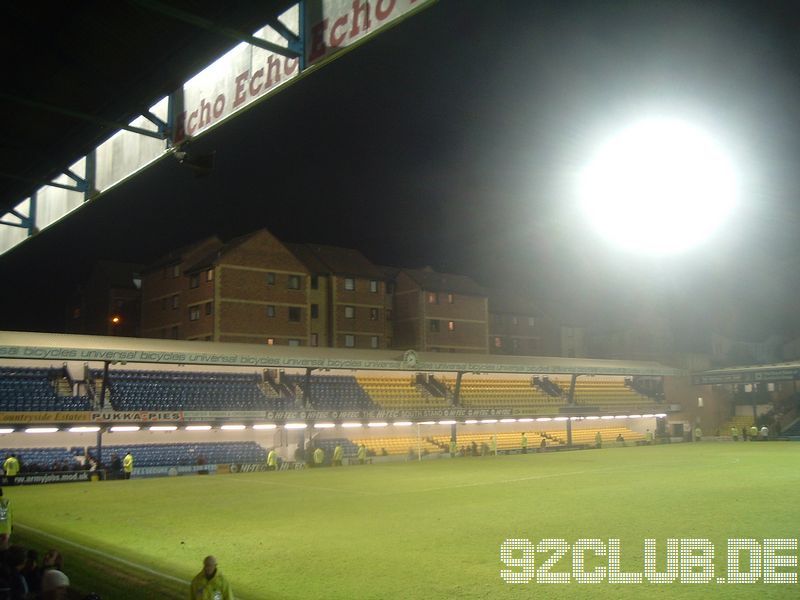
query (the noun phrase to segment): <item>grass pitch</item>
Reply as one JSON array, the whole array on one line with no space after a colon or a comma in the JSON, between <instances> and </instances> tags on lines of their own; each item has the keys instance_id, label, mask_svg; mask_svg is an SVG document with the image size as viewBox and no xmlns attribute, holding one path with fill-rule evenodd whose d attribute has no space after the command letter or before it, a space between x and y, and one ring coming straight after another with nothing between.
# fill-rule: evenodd
<instances>
[{"instance_id":1,"label":"grass pitch","mask_svg":"<svg viewBox=\"0 0 800 600\"><path fill-rule=\"evenodd\" d=\"M6 488L14 504L19 541L39 547L57 547L67 554L66 570L84 590L93 589L113 600L187 597L188 582L200 569L204 555L216 554L222 572L230 579L238 600L292 599L495 598L636 598L658 594L672 598L797 598L798 584L593 584L505 583L501 577L500 545L508 538L528 538L535 544L545 538L562 538L570 544L581 538L620 539L622 571L643 572L643 539L656 538L659 570L664 571L667 538L707 538L716 546L715 575L725 575L727 538L797 538L800 515L800 443L702 443L509 456L449 459L288 472L186 477ZM571 572L571 552L552 567L552 572ZM586 553L586 571L609 561ZM536 553L537 568L549 555ZM796 565L778 571L798 573Z\"/></svg>"}]
</instances>

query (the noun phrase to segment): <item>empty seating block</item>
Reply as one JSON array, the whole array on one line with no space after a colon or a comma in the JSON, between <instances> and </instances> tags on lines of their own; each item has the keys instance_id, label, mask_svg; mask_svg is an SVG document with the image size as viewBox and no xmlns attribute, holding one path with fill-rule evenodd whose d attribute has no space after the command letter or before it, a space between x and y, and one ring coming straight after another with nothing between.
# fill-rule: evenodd
<instances>
[{"instance_id":1,"label":"empty seating block","mask_svg":"<svg viewBox=\"0 0 800 600\"><path fill-rule=\"evenodd\" d=\"M261 389L259 377L255 374L157 371L132 371L116 370L110 373L108 385L111 405L115 410L152 410L156 411L193 410L223 411L232 410L281 410L291 404L291 400L266 396ZM102 379L102 371L93 371L93 377ZM101 382L97 381L94 388L99 391Z\"/></svg>"},{"instance_id":2,"label":"empty seating block","mask_svg":"<svg viewBox=\"0 0 800 600\"><path fill-rule=\"evenodd\" d=\"M266 461L266 450L255 442L205 442L202 443L139 444L103 446L103 461L106 465L110 464L112 457L115 453L121 458L129 451L133 454L135 467L146 467L192 465L198 464L198 459L202 456L207 464L254 463L262 463ZM96 457L96 448L89 448L89 454Z\"/></svg>"},{"instance_id":3,"label":"empty seating block","mask_svg":"<svg viewBox=\"0 0 800 600\"><path fill-rule=\"evenodd\" d=\"M460 394L460 401L463 406L480 407L552 407L564 404L564 399L548 395L538 388L533 386L529 379L500 378L483 379L465 378L461 381ZM450 390L455 391L456 379L451 377L440 379L447 385Z\"/></svg>"},{"instance_id":4,"label":"empty seating block","mask_svg":"<svg viewBox=\"0 0 800 600\"><path fill-rule=\"evenodd\" d=\"M368 410L377 408L368 395L358 383L355 377L349 376L338 376L318 375L310 378L310 389L307 390L306 377L297 375L286 375L283 380L289 386L299 388L305 401L315 408L326 410Z\"/></svg>"},{"instance_id":5,"label":"empty seating block","mask_svg":"<svg viewBox=\"0 0 800 600\"><path fill-rule=\"evenodd\" d=\"M91 410L91 404L87 396L59 396L56 391L55 382L64 376L63 369L53 369L2 367L0 371L0 411L4 412L25 411L49 412L56 411L70 411L74 410L85 411Z\"/></svg>"},{"instance_id":6,"label":"empty seating block","mask_svg":"<svg viewBox=\"0 0 800 600\"><path fill-rule=\"evenodd\" d=\"M416 409L421 408L444 407L449 406L446 398L433 396L426 390L417 386L412 376L391 377L373 376L359 376L356 380L378 406L386 408L405 408Z\"/></svg>"}]
</instances>

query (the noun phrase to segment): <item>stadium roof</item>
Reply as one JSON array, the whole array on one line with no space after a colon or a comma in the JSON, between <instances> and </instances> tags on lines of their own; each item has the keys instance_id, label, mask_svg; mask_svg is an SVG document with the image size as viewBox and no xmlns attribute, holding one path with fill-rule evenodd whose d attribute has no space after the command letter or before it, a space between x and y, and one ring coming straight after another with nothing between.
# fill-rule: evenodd
<instances>
[{"instance_id":1,"label":"stadium roof","mask_svg":"<svg viewBox=\"0 0 800 600\"><path fill-rule=\"evenodd\" d=\"M127 124L154 103L180 87L188 79L239 42L223 34L223 27L248 35L262 27L271 16L281 14L297 0L274 0L270 2L220 2L209 0L179 0L168 4L153 0L61 2L32 2L4 3L4 33L0 42L7 70L0 98L0 165L0 214L7 212L46 182L62 174L64 170L116 132L115 123ZM176 9L214 23L211 31L167 15Z\"/></svg>"},{"instance_id":2,"label":"stadium roof","mask_svg":"<svg viewBox=\"0 0 800 600\"><path fill-rule=\"evenodd\" d=\"M800 380L800 360L780 363L738 366L705 371L693 375L693 384L698 385L733 383L750 383Z\"/></svg>"},{"instance_id":3,"label":"stadium roof","mask_svg":"<svg viewBox=\"0 0 800 600\"><path fill-rule=\"evenodd\" d=\"M170 340L2 331L0 335L0 359L37 359L55 361L109 361L113 362L208 365L248 367L368 370L400 370L404 371L542 374L628 375L660 376L665 375L685 375L684 371L654 362L551 357L501 356L477 354L450 354L393 350L359 350Z\"/></svg>"}]
</instances>

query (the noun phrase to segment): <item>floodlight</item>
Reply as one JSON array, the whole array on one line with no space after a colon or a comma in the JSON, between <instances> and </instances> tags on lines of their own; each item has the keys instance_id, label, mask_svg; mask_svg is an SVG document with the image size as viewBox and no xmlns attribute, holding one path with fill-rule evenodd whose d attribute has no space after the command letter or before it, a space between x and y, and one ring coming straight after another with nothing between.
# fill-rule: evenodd
<instances>
[{"instance_id":1,"label":"floodlight","mask_svg":"<svg viewBox=\"0 0 800 600\"><path fill-rule=\"evenodd\" d=\"M371 422L366 425L369 427L384 427L388 426L388 422Z\"/></svg>"},{"instance_id":2,"label":"floodlight","mask_svg":"<svg viewBox=\"0 0 800 600\"><path fill-rule=\"evenodd\" d=\"M334 428L336 424L332 423L326 423L316 423L314 424L314 428L319 429L323 429Z\"/></svg>"},{"instance_id":3,"label":"floodlight","mask_svg":"<svg viewBox=\"0 0 800 600\"><path fill-rule=\"evenodd\" d=\"M436 424L435 421L422 421L424 422L419 422L418 425L434 425Z\"/></svg>"},{"instance_id":4,"label":"floodlight","mask_svg":"<svg viewBox=\"0 0 800 600\"><path fill-rule=\"evenodd\" d=\"M303 429L307 428L307 424L305 423L286 423L284 426L285 429Z\"/></svg>"},{"instance_id":5,"label":"floodlight","mask_svg":"<svg viewBox=\"0 0 800 600\"><path fill-rule=\"evenodd\" d=\"M498 422L497 419L482 419L480 422L483 424L493 424Z\"/></svg>"},{"instance_id":6,"label":"floodlight","mask_svg":"<svg viewBox=\"0 0 800 600\"><path fill-rule=\"evenodd\" d=\"M59 430L57 427L31 427L25 429L25 433L53 433Z\"/></svg>"},{"instance_id":7,"label":"floodlight","mask_svg":"<svg viewBox=\"0 0 800 600\"><path fill-rule=\"evenodd\" d=\"M140 426L112 426L110 429L111 432L135 432L140 430Z\"/></svg>"},{"instance_id":8,"label":"floodlight","mask_svg":"<svg viewBox=\"0 0 800 600\"><path fill-rule=\"evenodd\" d=\"M0 428L0 434L13 433L15 430L12 428Z\"/></svg>"},{"instance_id":9,"label":"floodlight","mask_svg":"<svg viewBox=\"0 0 800 600\"><path fill-rule=\"evenodd\" d=\"M737 204L737 180L733 166L721 146L705 132L679 119L647 119L634 124L606 143L595 155L588 166L581 174L579 186L580 201L590 222L603 236L627 249L657 255L679 252L698 244L710 236Z\"/></svg>"},{"instance_id":10,"label":"floodlight","mask_svg":"<svg viewBox=\"0 0 800 600\"><path fill-rule=\"evenodd\" d=\"M100 430L100 426L78 426L69 428L68 432L79 433L94 433Z\"/></svg>"},{"instance_id":11,"label":"floodlight","mask_svg":"<svg viewBox=\"0 0 800 600\"><path fill-rule=\"evenodd\" d=\"M511 418L506 418L504 419L500 419L500 423L513 423L517 422L517 419Z\"/></svg>"},{"instance_id":12,"label":"floodlight","mask_svg":"<svg viewBox=\"0 0 800 600\"><path fill-rule=\"evenodd\" d=\"M258 430L273 430L277 428L277 424L254 424L251 429Z\"/></svg>"},{"instance_id":13,"label":"floodlight","mask_svg":"<svg viewBox=\"0 0 800 600\"><path fill-rule=\"evenodd\" d=\"M227 424L221 426L222 431L223 430L229 430L234 431L243 430L247 427L246 426L242 424Z\"/></svg>"},{"instance_id":14,"label":"floodlight","mask_svg":"<svg viewBox=\"0 0 800 600\"><path fill-rule=\"evenodd\" d=\"M521 418L517 420L521 423L527 422L531 422L535 420L532 418Z\"/></svg>"},{"instance_id":15,"label":"floodlight","mask_svg":"<svg viewBox=\"0 0 800 600\"><path fill-rule=\"evenodd\" d=\"M190 425L185 427L186 432L187 431L207 431L211 429L211 425Z\"/></svg>"},{"instance_id":16,"label":"floodlight","mask_svg":"<svg viewBox=\"0 0 800 600\"><path fill-rule=\"evenodd\" d=\"M395 426L402 427L409 426L413 425L413 423L409 421L401 421L399 422L394 422L393 425Z\"/></svg>"},{"instance_id":17,"label":"floodlight","mask_svg":"<svg viewBox=\"0 0 800 600\"><path fill-rule=\"evenodd\" d=\"M453 420L443 420L438 422L439 425L455 425L457 421Z\"/></svg>"},{"instance_id":18,"label":"floodlight","mask_svg":"<svg viewBox=\"0 0 800 600\"><path fill-rule=\"evenodd\" d=\"M344 428L357 428L362 427L362 424L358 422L345 422L340 425ZM397 425L397 423L394 424Z\"/></svg>"},{"instance_id":19,"label":"floodlight","mask_svg":"<svg viewBox=\"0 0 800 600\"><path fill-rule=\"evenodd\" d=\"M552 421L552 418L548 417L541 417L536 419L537 422L543 422Z\"/></svg>"},{"instance_id":20,"label":"floodlight","mask_svg":"<svg viewBox=\"0 0 800 600\"><path fill-rule=\"evenodd\" d=\"M148 429L151 431L175 431L178 427L174 425L159 425L157 426L150 426Z\"/></svg>"}]
</instances>

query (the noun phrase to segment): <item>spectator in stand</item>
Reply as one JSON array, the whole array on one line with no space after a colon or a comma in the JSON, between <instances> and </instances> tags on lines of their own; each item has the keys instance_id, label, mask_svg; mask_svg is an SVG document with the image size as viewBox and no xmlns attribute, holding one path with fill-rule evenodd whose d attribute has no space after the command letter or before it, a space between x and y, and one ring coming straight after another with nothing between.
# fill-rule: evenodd
<instances>
[{"instance_id":1,"label":"spectator in stand","mask_svg":"<svg viewBox=\"0 0 800 600\"><path fill-rule=\"evenodd\" d=\"M471 455L474 456L478 456L478 448L477 444L475 440L473 440L471 446Z\"/></svg>"},{"instance_id":2,"label":"spectator in stand","mask_svg":"<svg viewBox=\"0 0 800 600\"><path fill-rule=\"evenodd\" d=\"M121 478L122 474L122 462L120 458L118 453L114 452L112 455L110 466L111 470L111 476L113 479L117 479Z\"/></svg>"},{"instance_id":3,"label":"spectator in stand","mask_svg":"<svg viewBox=\"0 0 800 600\"><path fill-rule=\"evenodd\" d=\"M128 451L123 460L124 479L128 480L131 476L133 470L134 460L132 453Z\"/></svg>"},{"instance_id":4,"label":"spectator in stand","mask_svg":"<svg viewBox=\"0 0 800 600\"><path fill-rule=\"evenodd\" d=\"M25 600L30 590L26 580L22 573L26 563L26 549L18 545L13 545L8 548L6 555L7 580L9 585L10 593L8 597L11 600Z\"/></svg>"},{"instance_id":5,"label":"spectator in stand","mask_svg":"<svg viewBox=\"0 0 800 600\"><path fill-rule=\"evenodd\" d=\"M8 550L10 537L13 530L13 511L10 499L3 497L3 492L1 487L0 490L0 550L4 552Z\"/></svg>"},{"instance_id":6,"label":"spectator in stand","mask_svg":"<svg viewBox=\"0 0 800 600\"><path fill-rule=\"evenodd\" d=\"M357 456L360 464L363 465L365 464L367 455L367 451L366 447L363 443L361 444L360 444L358 449Z\"/></svg>"},{"instance_id":7,"label":"spectator in stand","mask_svg":"<svg viewBox=\"0 0 800 600\"><path fill-rule=\"evenodd\" d=\"M49 569L43 573L41 584L41 600L66 600L69 596L70 582L68 577L61 571L57 569Z\"/></svg>"},{"instance_id":8,"label":"spectator in stand","mask_svg":"<svg viewBox=\"0 0 800 600\"><path fill-rule=\"evenodd\" d=\"M190 600L234 600L233 592L229 583L226 579L219 571L217 567L217 559L213 556L208 556L204 559L203 566L203 570L194 577L191 583L190 590Z\"/></svg>"},{"instance_id":9,"label":"spectator in stand","mask_svg":"<svg viewBox=\"0 0 800 600\"><path fill-rule=\"evenodd\" d=\"M47 571L54 570L63 571L63 558L59 551L54 549L49 549L43 556L38 578L38 585L41 586L41 582Z\"/></svg>"},{"instance_id":10,"label":"spectator in stand","mask_svg":"<svg viewBox=\"0 0 800 600\"><path fill-rule=\"evenodd\" d=\"M7 457L3 464L3 468L6 478L7 485L14 485L16 477L20 470L20 464L14 453Z\"/></svg>"},{"instance_id":11,"label":"spectator in stand","mask_svg":"<svg viewBox=\"0 0 800 600\"><path fill-rule=\"evenodd\" d=\"M339 466L339 467L343 466L343 450L340 444L337 444L334 449L333 456L333 467Z\"/></svg>"},{"instance_id":12,"label":"spectator in stand","mask_svg":"<svg viewBox=\"0 0 800 600\"><path fill-rule=\"evenodd\" d=\"M30 592L38 592L40 588L41 572L39 567L38 554L37 550L29 549L26 555L26 561L21 573L25 578Z\"/></svg>"},{"instance_id":13,"label":"spectator in stand","mask_svg":"<svg viewBox=\"0 0 800 600\"><path fill-rule=\"evenodd\" d=\"M542 452L546 450L547 444L546 438L542 437L540 444L539 451L540 452Z\"/></svg>"},{"instance_id":14,"label":"spectator in stand","mask_svg":"<svg viewBox=\"0 0 800 600\"><path fill-rule=\"evenodd\" d=\"M623 436L622 433L619 433L615 441L616 441L617 444L621 446L625 446L625 441Z\"/></svg>"}]
</instances>

